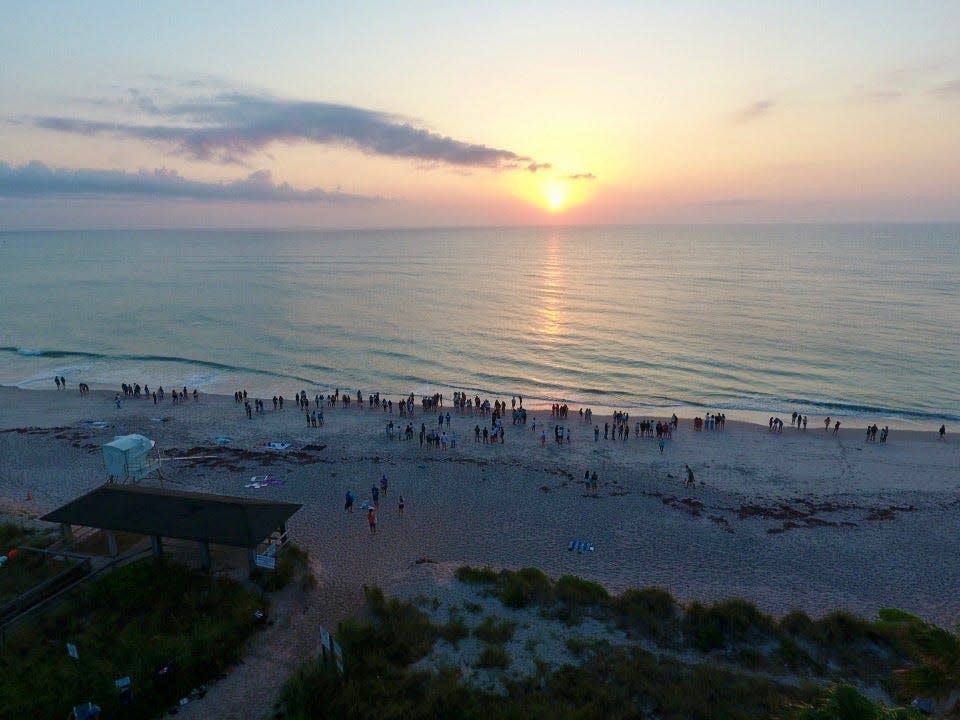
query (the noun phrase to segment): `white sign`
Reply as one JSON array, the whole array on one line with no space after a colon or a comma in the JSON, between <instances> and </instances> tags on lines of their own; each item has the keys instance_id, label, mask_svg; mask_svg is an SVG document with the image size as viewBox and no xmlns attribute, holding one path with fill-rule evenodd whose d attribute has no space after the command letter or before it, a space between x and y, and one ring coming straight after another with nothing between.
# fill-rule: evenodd
<instances>
[{"instance_id":1,"label":"white sign","mask_svg":"<svg viewBox=\"0 0 960 720\"><path fill-rule=\"evenodd\" d=\"M76 646L72 643L67 642L66 646L68 654L71 658L79 659L78 651Z\"/></svg>"},{"instance_id":2,"label":"white sign","mask_svg":"<svg viewBox=\"0 0 960 720\"><path fill-rule=\"evenodd\" d=\"M255 560L255 565L258 567L275 570L276 566L276 559L277 558L265 555L256 555Z\"/></svg>"}]
</instances>

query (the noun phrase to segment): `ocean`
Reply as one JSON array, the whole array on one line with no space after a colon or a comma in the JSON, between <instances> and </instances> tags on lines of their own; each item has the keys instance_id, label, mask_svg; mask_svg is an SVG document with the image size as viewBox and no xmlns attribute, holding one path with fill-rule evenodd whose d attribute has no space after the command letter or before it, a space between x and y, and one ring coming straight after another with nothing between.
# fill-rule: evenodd
<instances>
[{"instance_id":1,"label":"ocean","mask_svg":"<svg viewBox=\"0 0 960 720\"><path fill-rule=\"evenodd\" d=\"M124 382L226 393L245 388L253 397L359 390L394 397L460 390L490 398L522 395L526 406L565 401L574 408L621 409L649 417L722 411L731 418L765 422L769 415L831 416L926 429L960 421L960 224L832 225L576 227L336 231L128 231L0 232L0 384L53 389L53 375L114 389Z\"/></svg>"}]
</instances>

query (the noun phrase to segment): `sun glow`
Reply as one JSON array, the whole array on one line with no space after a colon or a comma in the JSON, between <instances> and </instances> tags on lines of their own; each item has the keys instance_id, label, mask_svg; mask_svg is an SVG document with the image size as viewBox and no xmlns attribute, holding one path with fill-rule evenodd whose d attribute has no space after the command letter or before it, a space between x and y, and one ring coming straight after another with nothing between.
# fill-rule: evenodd
<instances>
[{"instance_id":1,"label":"sun glow","mask_svg":"<svg viewBox=\"0 0 960 720\"><path fill-rule=\"evenodd\" d=\"M563 214L590 202L596 193L596 184L589 179L577 177L576 179L563 175L543 176L539 174L519 173L508 179L508 186L513 196L551 215Z\"/></svg>"},{"instance_id":2,"label":"sun glow","mask_svg":"<svg viewBox=\"0 0 960 720\"><path fill-rule=\"evenodd\" d=\"M565 209L568 193L568 189L566 185L556 181L552 181L545 186L544 193L549 209L555 212L559 212Z\"/></svg>"}]
</instances>

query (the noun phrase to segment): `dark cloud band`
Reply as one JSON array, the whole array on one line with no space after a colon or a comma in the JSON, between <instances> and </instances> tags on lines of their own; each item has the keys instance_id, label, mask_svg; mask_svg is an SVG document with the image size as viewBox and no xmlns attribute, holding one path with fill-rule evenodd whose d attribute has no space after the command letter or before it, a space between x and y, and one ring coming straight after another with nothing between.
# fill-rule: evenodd
<instances>
[{"instance_id":1,"label":"dark cloud band","mask_svg":"<svg viewBox=\"0 0 960 720\"><path fill-rule=\"evenodd\" d=\"M37 161L17 168L0 161L0 197L14 198L59 197L71 198L114 197L164 199L185 199L201 201L234 201L345 204L378 201L378 198L317 189L298 190L285 183L274 184L268 171L258 171L241 180L219 183L190 180L171 170L157 170L132 173L114 170L51 168Z\"/></svg>"},{"instance_id":2,"label":"dark cloud band","mask_svg":"<svg viewBox=\"0 0 960 720\"><path fill-rule=\"evenodd\" d=\"M145 95L135 93L136 105L154 120L162 118L164 123L142 124L96 121L64 117L44 117L33 119L36 126L51 130L89 135L108 134L173 145L184 155L204 161L237 162L275 142L292 143L300 142L351 147L365 153L473 168L541 170L551 166L515 152L459 140L418 127L397 116L352 106L318 102L290 101L230 92L161 108Z\"/></svg>"}]
</instances>

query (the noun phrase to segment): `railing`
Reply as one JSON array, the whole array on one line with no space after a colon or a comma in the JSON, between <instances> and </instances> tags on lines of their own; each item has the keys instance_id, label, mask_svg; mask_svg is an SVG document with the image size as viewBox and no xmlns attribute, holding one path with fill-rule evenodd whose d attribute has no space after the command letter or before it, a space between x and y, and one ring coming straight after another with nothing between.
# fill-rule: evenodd
<instances>
[{"instance_id":1,"label":"railing","mask_svg":"<svg viewBox=\"0 0 960 720\"><path fill-rule=\"evenodd\" d=\"M63 573L33 588L7 604L0 611L0 649L5 644L5 640L14 627L36 613L63 599L67 594L80 585L95 578L101 573L111 569L117 565L131 562L151 552L150 547L137 552L115 558L94 570L89 556L81 556L81 562ZM6 608L20 602L31 593L39 593L45 586L47 591L44 597L39 597L31 604L22 603L21 608L8 617ZM78 572L78 568L86 568L69 580L60 582L57 588L53 589L49 585L71 572ZM68 555L68 553L46 550L50 554ZM37 551L37 548L21 548L21 550ZM69 553L72 557L78 554Z\"/></svg>"},{"instance_id":2,"label":"railing","mask_svg":"<svg viewBox=\"0 0 960 720\"><path fill-rule=\"evenodd\" d=\"M0 624L5 624L14 617L58 592L68 585L72 584L89 574L93 566L88 557L80 562L26 591L0 607Z\"/></svg>"}]
</instances>

